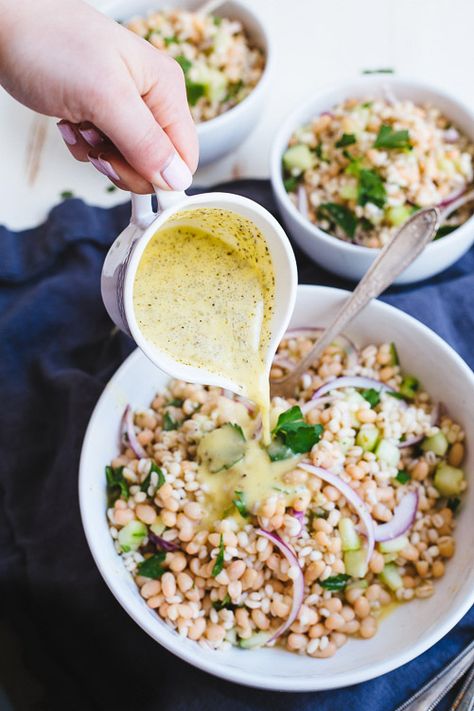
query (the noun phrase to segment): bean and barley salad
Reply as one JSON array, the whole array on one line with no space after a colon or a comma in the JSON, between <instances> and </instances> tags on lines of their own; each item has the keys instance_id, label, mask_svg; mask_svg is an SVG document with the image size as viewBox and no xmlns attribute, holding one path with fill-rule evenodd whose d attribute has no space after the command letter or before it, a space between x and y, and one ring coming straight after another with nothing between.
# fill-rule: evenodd
<instances>
[{"instance_id":1,"label":"bean and barley salad","mask_svg":"<svg viewBox=\"0 0 474 711\"><path fill-rule=\"evenodd\" d=\"M295 206L314 224L338 239L371 248L380 248L387 244L403 223L418 209L430 206L446 206L473 185L474 145L438 108L388 96L383 98L365 100L350 98L293 132L283 159L283 176L286 189ZM440 228L435 238L444 237L466 221L472 214L472 204L456 210Z\"/></svg>"},{"instance_id":2,"label":"bean and barley salad","mask_svg":"<svg viewBox=\"0 0 474 711\"><path fill-rule=\"evenodd\" d=\"M135 18L126 23L127 28L144 38L157 48L166 52L180 64L185 76L188 101L193 119L198 123L212 119L234 107L249 95L261 78L265 64L264 53L250 39L240 21L214 15L175 9L155 11L144 18Z\"/></svg>"},{"instance_id":3,"label":"bean and barley salad","mask_svg":"<svg viewBox=\"0 0 474 711\"><path fill-rule=\"evenodd\" d=\"M201 471L206 439L225 431L233 437L233 458L216 466L212 475L223 484L246 462L235 455L235 445L245 447L259 436L258 414L247 403L221 389L173 381L145 410L125 411L129 426L122 438L122 451L106 469L108 500L107 516L114 544L148 606L181 635L210 649L225 649L235 644L248 649L264 644L279 644L288 650L320 658L330 657L351 637L372 638L385 611L416 598L429 598L455 551L455 517L466 483L461 467L464 455L464 431L429 395L415 377L401 372L395 344L367 345L359 351L343 341L327 348L320 361L304 374L293 400L272 399L273 442L267 452L280 466L289 455L289 468L262 499L250 505L243 491L232 492L225 510L209 518L212 506ZM316 472L329 472L357 494L376 528L393 525L403 501L415 496L416 506L409 527L396 537L376 543L368 561L363 562L368 543L359 514L337 486L310 472L312 466ZM272 377L279 377L308 351L317 335L303 332L285 336L274 362ZM340 387L343 377L373 379L372 388ZM292 624L276 640L272 638L294 611ZM313 394L331 380L334 388L312 401ZM294 597L301 581L301 598L295 612ZM293 564L282 552L292 550Z\"/></svg>"}]
</instances>

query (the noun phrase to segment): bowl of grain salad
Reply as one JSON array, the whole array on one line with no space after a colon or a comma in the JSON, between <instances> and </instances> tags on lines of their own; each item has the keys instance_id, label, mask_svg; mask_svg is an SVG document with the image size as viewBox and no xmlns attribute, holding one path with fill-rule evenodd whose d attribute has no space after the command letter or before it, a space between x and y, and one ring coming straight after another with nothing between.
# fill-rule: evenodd
<instances>
[{"instance_id":1,"label":"bowl of grain salad","mask_svg":"<svg viewBox=\"0 0 474 711\"><path fill-rule=\"evenodd\" d=\"M272 401L272 443L263 447L259 417L252 404L220 389L170 380L137 350L129 357L107 385L91 417L82 449L79 489L83 525L94 559L108 586L129 615L156 641L194 666L234 682L275 690L302 691L333 688L357 683L392 670L421 654L450 630L474 602L472 453L465 428L474 418L474 375L460 357L433 332L401 311L380 302L373 302L302 378L292 398ZM347 291L300 285L293 318L274 359L272 377L278 377L306 352L347 296Z\"/></svg>"},{"instance_id":2,"label":"bowl of grain salad","mask_svg":"<svg viewBox=\"0 0 474 711\"><path fill-rule=\"evenodd\" d=\"M111 0L102 9L161 51L168 53L179 63L184 72L188 101L191 113L197 125L200 148L200 165L208 164L235 150L255 126L261 113L266 90L271 56L269 38L261 22L250 8L232 0L224 3L214 13L206 14L196 12L204 3L193 0L159 2L124 0Z\"/></svg>"},{"instance_id":3,"label":"bowl of grain salad","mask_svg":"<svg viewBox=\"0 0 474 711\"><path fill-rule=\"evenodd\" d=\"M299 245L316 261L334 273L358 281L378 254L410 216L420 208L436 205L443 210L474 188L474 113L458 100L439 90L418 82L391 76L372 75L361 78L318 93L289 117L276 137L272 150L271 169L273 191L285 224ZM449 267L470 248L474 240L474 200L442 220L433 241L396 282L407 283L427 278Z\"/></svg>"}]
</instances>

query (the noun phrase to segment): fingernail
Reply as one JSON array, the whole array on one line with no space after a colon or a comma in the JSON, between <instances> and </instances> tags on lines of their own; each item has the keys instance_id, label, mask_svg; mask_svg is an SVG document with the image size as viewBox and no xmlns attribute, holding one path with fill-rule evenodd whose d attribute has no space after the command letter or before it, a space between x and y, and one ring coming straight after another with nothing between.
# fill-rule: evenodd
<instances>
[{"instance_id":1,"label":"fingernail","mask_svg":"<svg viewBox=\"0 0 474 711\"><path fill-rule=\"evenodd\" d=\"M172 190L182 191L188 188L192 182L192 175L186 164L178 154L174 153L166 166L161 171L161 175Z\"/></svg>"},{"instance_id":2,"label":"fingernail","mask_svg":"<svg viewBox=\"0 0 474 711\"><path fill-rule=\"evenodd\" d=\"M101 144L104 140L102 136L96 129L92 128L83 129L79 128L79 132L82 137L90 146L95 147Z\"/></svg>"},{"instance_id":3,"label":"fingernail","mask_svg":"<svg viewBox=\"0 0 474 711\"><path fill-rule=\"evenodd\" d=\"M117 181L120 181L120 176L116 172L111 163L100 156L96 157L89 155L88 154L88 158L92 165L101 173L110 179Z\"/></svg>"},{"instance_id":4,"label":"fingernail","mask_svg":"<svg viewBox=\"0 0 474 711\"><path fill-rule=\"evenodd\" d=\"M69 123L65 122L58 122L57 127L64 141L69 145L73 145L77 143L77 138L74 130Z\"/></svg>"}]
</instances>

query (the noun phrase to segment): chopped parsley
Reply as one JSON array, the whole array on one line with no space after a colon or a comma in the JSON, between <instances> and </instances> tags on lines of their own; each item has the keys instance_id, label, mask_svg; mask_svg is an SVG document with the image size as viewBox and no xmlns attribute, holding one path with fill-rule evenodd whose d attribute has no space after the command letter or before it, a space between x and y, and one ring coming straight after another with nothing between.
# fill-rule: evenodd
<instances>
[{"instance_id":1,"label":"chopped parsley","mask_svg":"<svg viewBox=\"0 0 474 711\"><path fill-rule=\"evenodd\" d=\"M298 185L301 176L297 177L293 176L291 176L284 179L283 182L285 189L287 192L291 192L295 190Z\"/></svg>"},{"instance_id":2,"label":"chopped parsley","mask_svg":"<svg viewBox=\"0 0 474 711\"><path fill-rule=\"evenodd\" d=\"M179 41L176 35L172 35L172 36L165 37L164 40L165 46L167 47L172 44L176 44L180 42Z\"/></svg>"},{"instance_id":3,"label":"chopped parsley","mask_svg":"<svg viewBox=\"0 0 474 711\"><path fill-rule=\"evenodd\" d=\"M167 403L167 406L171 406L180 408L183 404L184 402L185 401L179 398L174 398Z\"/></svg>"},{"instance_id":4,"label":"chopped parsley","mask_svg":"<svg viewBox=\"0 0 474 711\"><path fill-rule=\"evenodd\" d=\"M358 204L362 206L370 202L380 208L382 208L386 201L386 191L382 180L378 174L373 170L361 169L359 174L358 197Z\"/></svg>"},{"instance_id":5,"label":"chopped parsley","mask_svg":"<svg viewBox=\"0 0 474 711\"><path fill-rule=\"evenodd\" d=\"M244 85L242 80L238 80L240 81L234 82L229 84L226 96L225 95L224 101L228 101L235 98L240 92Z\"/></svg>"},{"instance_id":6,"label":"chopped parsley","mask_svg":"<svg viewBox=\"0 0 474 711\"><path fill-rule=\"evenodd\" d=\"M323 432L323 428L320 424L314 425L305 424L300 406L294 406L279 416L278 421L273 433L276 437L280 439L285 446L290 449L292 453L305 453L311 450L314 445L320 440Z\"/></svg>"},{"instance_id":7,"label":"chopped parsley","mask_svg":"<svg viewBox=\"0 0 474 711\"><path fill-rule=\"evenodd\" d=\"M448 499L447 503L447 507L455 514L460 505L461 501L462 500L458 497L452 497Z\"/></svg>"},{"instance_id":8,"label":"chopped parsley","mask_svg":"<svg viewBox=\"0 0 474 711\"><path fill-rule=\"evenodd\" d=\"M331 576L322 581L319 581L319 584L325 589L331 591L341 591L345 589L351 576L343 573L333 576Z\"/></svg>"},{"instance_id":9,"label":"chopped parsley","mask_svg":"<svg viewBox=\"0 0 474 711\"><path fill-rule=\"evenodd\" d=\"M212 577L217 577L222 570L224 565L224 547L223 536L221 533L220 538L219 551L212 569L211 573Z\"/></svg>"},{"instance_id":10,"label":"chopped parsley","mask_svg":"<svg viewBox=\"0 0 474 711\"><path fill-rule=\"evenodd\" d=\"M395 343L391 342L390 345L391 364L392 366L396 366L400 364L400 362L398 352Z\"/></svg>"},{"instance_id":11,"label":"chopped parsley","mask_svg":"<svg viewBox=\"0 0 474 711\"><path fill-rule=\"evenodd\" d=\"M400 484L405 484L412 479L410 475L407 471L403 470L399 470L395 478Z\"/></svg>"},{"instance_id":12,"label":"chopped parsley","mask_svg":"<svg viewBox=\"0 0 474 711\"><path fill-rule=\"evenodd\" d=\"M408 130L404 130L394 131L389 125L383 124L380 128L374 144L374 148L399 149L411 149L412 147Z\"/></svg>"},{"instance_id":13,"label":"chopped parsley","mask_svg":"<svg viewBox=\"0 0 474 711\"><path fill-rule=\"evenodd\" d=\"M152 462L149 473L141 485L141 491L147 493L150 487L151 483L151 479L152 473L157 473L158 477L158 481L154 494L165 482L165 477L161 469L153 462Z\"/></svg>"},{"instance_id":14,"label":"chopped parsley","mask_svg":"<svg viewBox=\"0 0 474 711\"><path fill-rule=\"evenodd\" d=\"M234 491L234 497L232 501L234 505L237 509L243 518L248 518L249 513L246 506L244 494L242 491Z\"/></svg>"},{"instance_id":15,"label":"chopped parsley","mask_svg":"<svg viewBox=\"0 0 474 711\"><path fill-rule=\"evenodd\" d=\"M129 493L129 486L123 475L123 471L124 467L116 467L106 466L105 468L107 492L108 502L108 506L111 507L115 502L115 501L121 497L128 499Z\"/></svg>"},{"instance_id":16,"label":"chopped parsley","mask_svg":"<svg viewBox=\"0 0 474 711\"><path fill-rule=\"evenodd\" d=\"M389 396L399 400L405 400L405 398L403 394L401 393L400 392L387 390L386 393Z\"/></svg>"},{"instance_id":17,"label":"chopped parsley","mask_svg":"<svg viewBox=\"0 0 474 711\"><path fill-rule=\"evenodd\" d=\"M176 430L178 428L178 424L171 416L168 412L165 412L163 419L163 429L166 431Z\"/></svg>"},{"instance_id":18,"label":"chopped parsley","mask_svg":"<svg viewBox=\"0 0 474 711\"><path fill-rule=\"evenodd\" d=\"M373 388L369 388L371 389L363 390L361 394L364 399L368 401L371 407L375 407L380 401L380 392Z\"/></svg>"},{"instance_id":19,"label":"chopped parsley","mask_svg":"<svg viewBox=\"0 0 474 711\"><path fill-rule=\"evenodd\" d=\"M230 594L226 593L225 597L221 600L217 600L212 603L212 607L217 611L224 609L234 610L237 606L231 602Z\"/></svg>"},{"instance_id":20,"label":"chopped parsley","mask_svg":"<svg viewBox=\"0 0 474 711\"><path fill-rule=\"evenodd\" d=\"M346 206L335 203L322 203L318 209L318 218L327 219L341 228L348 237L353 238L357 227L357 218L354 212Z\"/></svg>"},{"instance_id":21,"label":"chopped parsley","mask_svg":"<svg viewBox=\"0 0 474 711\"><path fill-rule=\"evenodd\" d=\"M409 400L414 399L416 393L419 389L420 385L420 381L414 376L410 375L405 375L399 388L400 394L404 397Z\"/></svg>"},{"instance_id":22,"label":"chopped parsley","mask_svg":"<svg viewBox=\"0 0 474 711\"><path fill-rule=\"evenodd\" d=\"M315 509L312 512L313 517L317 518L328 519L329 515L329 511L319 506Z\"/></svg>"},{"instance_id":23,"label":"chopped parsley","mask_svg":"<svg viewBox=\"0 0 474 711\"><path fill-rule=\"evenodd\" d=\"M344 147L355 144L356 142L356 138L354 134L349 134L343 133L342 137L336 142L335 146L338 148Z\"/></svg>"},{"instance_id":24,"label":"chopped parsley","mask_svg":"<svg viewBox=\"0 0 474 711\"><path fill-rule=\"evenodd\" d=\"M112 184L106 187L106 192L108 193L112 193L116 191L118 187Z\"/></svg>"},{"instance_id":25,"label":"chopped parsley","mask_svg":"<svg viewBox=\"0 0 474 711\"><path fill-rule=\"evenodd\" d=\"M153 579L159 579L164 574L165 570L162 564L165 560L166 556L166 552L160 552L152 555L138 565L138 571L141 576Z\"/></svg>"},{"instance_id":26,"label":"chopped parsley","mask_svg":"<svg viewBox=\"0 0 474 711\"><path fill-rule=\"evenodd\" d=\"M192 66L192 62L182 55L178 55L175 59L181 67L185 75L189 71Z\"/></svg>"},{"instance_id":27,"label":"chopped parsley","mask_svg":"<svg viewBox=\"0 0 474 711\"><path fill-rule=\"evenodd\" d=\"M452 225L446 224L448 225L442 225L437 231L433 239L433 240L437 240L451 233L459 227L461 225Z\"/></svg>"},{"instance_id":28,"label":"chopped parsley","mask_svg":"<svg viewBox=\"0 0 474 711\"><path fill-rule=\"evenodd\" d=\"M61 199L66 200L64 199L69 199L74 197L74 195L73 191L69 190L65 190L60 193L60 195Z\"/></svg>"},{"instance_id":29,"label":"chopped parsley","mask_svg":"<svg viewBox=\"0 0 474 711\"><path fill-rule=\"evenodd\" d=\"M200 98L204 95L205 91L205 87L203 84L194 82L190 80L186 79L186 86L187 98L190 105L194 106Z\"/></svg>"}]
</instances>

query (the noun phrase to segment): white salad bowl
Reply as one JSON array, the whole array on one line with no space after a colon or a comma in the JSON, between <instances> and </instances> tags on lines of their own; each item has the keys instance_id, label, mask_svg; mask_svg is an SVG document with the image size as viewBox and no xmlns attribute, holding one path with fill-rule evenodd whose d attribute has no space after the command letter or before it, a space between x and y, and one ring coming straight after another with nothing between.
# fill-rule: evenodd
<instances>
[{"instance_id":1,"label":"white salad bowl","mask_svg":"<svg viewBox=\"0 0 474 711\"><path fill-rule=\"evenodd\" d=\"M465 471L470 481L458 519L455 556L447 563L445 576L436 582L434 595L429 599L413 601L398 608L382 621L378 633L370 640L351 639L331 658L322 660L291 653L279 648L261 648L253 650L234 648L223 652L207 650L192 641L182 638L168 626L148 607L115 550L106 519L106 493L104 468L118 453L119 424L125 406L148 407L155 394L167 384L168 376L157 368L137 349L121 366L107 385L94 410L84 440L80 464L79 491L82 519L87 539L95 561L109 588L126 611L152 638L180 658L201 669L233 682L274 690L306 691L336 688L361 682L388 672L408 662L432 646L458 622L474 602L474 529L471 524L474 508L474 487L472 481L474 466L474 446L468 447ZM379 301L374 301L352 323L346 334L359 345L374 342L395 341L403 368L420 378L424 386L436 400L444 403L452 415L467 431L468 443L474 414L474 374L453 349L432 331L408 315ZM291 326L326 325L348 294L341 290L312 286L299 286Z\"/></svg>"},{"instance_id":2,"label":"white salad bowl","mask_svg":"<svg viewBox=\"0 0 474 711\"><path fill-rule=\"evenodd\" d=\"M226 1L216 10L216 14L240 21L254 43L263 50L265 57L265 66L259 82L244 100L226 112L210 120L197 124L200 152L199 166L206 165L219 159L235 150L246 138L256 125L263 111L264 100L268 89L272 58L271 44L269 36L263 24L250 6L233 0ZM204 5L204 0L104 0L100 1L96 0L97 7L106 14L124 23L135 16L143 16L152 11L162 8L196 9Z\"/></svg>"},{"instance_id":3,"label":"white salad bowl","mask_svg":"<svg viewBox=\"0 0 474 711\"><path fill-rule=\"evenodd\" d=\"M474 111L455 98L438 89L421 82L390 76L373 75L350 80L315 94L287 118L275 138L271 154L271 178L273 191L278 208L289 233L306 253L319 264L337 275L356 281L360 280L377 256L380 250L357 245L337 239L310 222L293 204L284 188L282 174L282 157L293 131L317 116L349 98L370 99L394 95L398 98L411 100L417 103L428 103L437 107L463 132L474 142ZM474 215L451 234L428 245L422 253L395 281L400 284L415 282L432 276L448 268L470 248L474 241Z\"/></svg>"}]
</instances>

